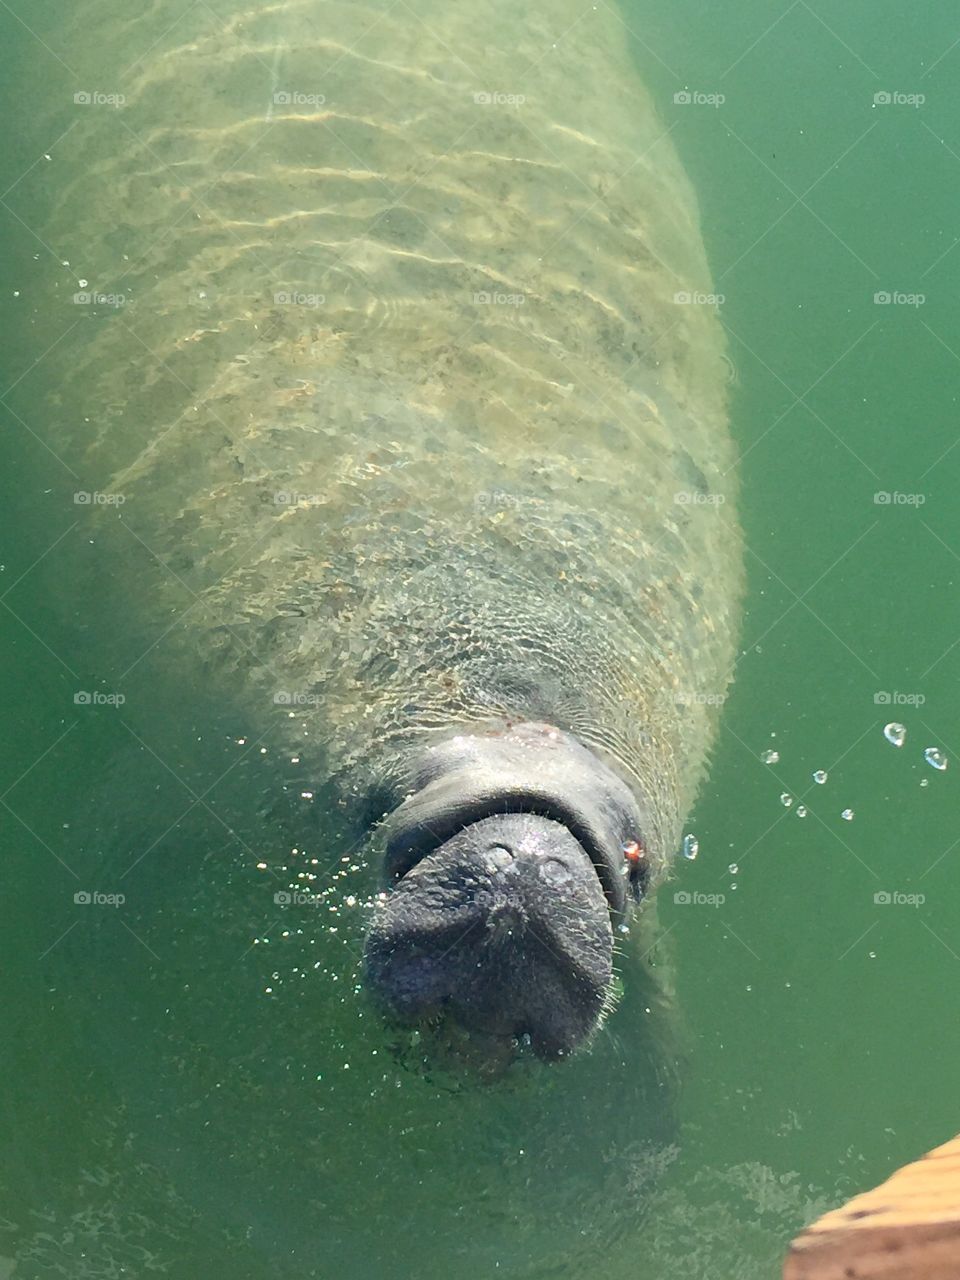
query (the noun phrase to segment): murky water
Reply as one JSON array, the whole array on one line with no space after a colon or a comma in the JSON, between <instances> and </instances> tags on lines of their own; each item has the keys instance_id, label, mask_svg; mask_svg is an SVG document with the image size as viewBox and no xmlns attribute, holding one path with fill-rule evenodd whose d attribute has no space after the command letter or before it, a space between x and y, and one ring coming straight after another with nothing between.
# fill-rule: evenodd
<instances>
[{"instance_id":1,"label":"murky water","mask_svg":"<svg viewBox=\"0 0 960 1280\"><path fill-rule=\"evenodd\" d=\"M848 5L841 17L808 4L737 3L734 13L682 3L666 13L638 0L622 10L634 59L695 187L723 323L740 466L749 589L736 680L726 699L710 776L686 825L700 847L659 897L685 1048L624 961L625 999L589 1056L487 1089L415 1070L416 1047L387 1039L355 986L363 873L346 826L310 800L310 747L268 734L216 701L206 665L184 665L182 683L154 691L150 741L133 736L140 722L110 701L75 703L76 692L102 690L91 636L112 651L138 642L136 611L104 626L105 585L83 579L63 497L76 487L46 447L45 375L75 340L50 302L51 281L82 288L38 229L55 224L74 93L122 93L119 76L89 85L70 58L177 45L214 22L183 5L155 4L139 23L118 12L74 45L56 8L12 6L2 20L8 128L0 154L5 244L0 273L3 362L3 734L0 823L6 866L1 950L7 990L1 1096L6 1140L0 1187L0 1273L23 1277L380 1275L774 1277L788 1238L815 1214L954 1132L955 810L958 519L955 199L960 179L954 37L948 12L906 18L892 6ZM195 81L211 129L248 101L268 119L296 32L314 34L307 5L250 17L267 57L215 93ZM328 895L300 915L277 911L257 866L284 848L291 877ZM105 230L90 252L110 257L113 156L104 155L77 187ZM163 261L165 229L143 204L143 245ZM145 202L156 170L180 158L158 153L136 167ZM150 405L151 389L132 367L123 394ZM365 275L347 283L353 307L376 314L384 299L356 297ZM190 299L199 332L222 300ZM244 169L224 195L242 223ZM678 1056L680 1097L662 1063ZM193 533L206 555L218 550L201 525ZM883 732L890 722L907 730L899 748ZM525 86L495 83L490 92L522 95ZM127 898L73 903L76 892ZM149 689L149 662L128 686ZM263 214L283 217L282 191Z\"/></svg>"}]
</instances>

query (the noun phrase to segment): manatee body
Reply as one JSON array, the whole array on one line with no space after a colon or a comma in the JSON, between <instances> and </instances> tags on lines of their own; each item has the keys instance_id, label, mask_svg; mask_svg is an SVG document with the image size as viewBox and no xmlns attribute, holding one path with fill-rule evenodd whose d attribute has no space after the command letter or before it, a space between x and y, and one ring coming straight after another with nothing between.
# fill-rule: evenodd
<instances>
[{"instance_id":1,"label":"manatee body","mask_svg":"<svg viewBox=\"0 0 960 1280\"><path fill-rule=\"evenodd\" d=\"M55 157L59 197L46 236L70 266L58 280L65 304L83 276L93 297L46 364L55 389L49 439L89 492L122 498L93 510L75 549L77 582L94 584L102 614L87 629L105 681L150 685L156 734L177 721L176 691L187 674L290 752L311 744L309 792L369 827L387 888L366 941L366 980L392 1017L416 1023L448 1018L484 1041L529 1041L546 1058L582 1044L609 1006L615 926L663 879L703 772L732 659L740 580L721 327L713 309L682 300L710 288L694 198L663 125L635 76L621 22L609 8L559 0L528 7L506 0L310 3L162 12L121 32L123 107L89 108ZM114 83L113 4L91 0L81 6L70 58L91 83Z\"/></svg>"}]
</instances>

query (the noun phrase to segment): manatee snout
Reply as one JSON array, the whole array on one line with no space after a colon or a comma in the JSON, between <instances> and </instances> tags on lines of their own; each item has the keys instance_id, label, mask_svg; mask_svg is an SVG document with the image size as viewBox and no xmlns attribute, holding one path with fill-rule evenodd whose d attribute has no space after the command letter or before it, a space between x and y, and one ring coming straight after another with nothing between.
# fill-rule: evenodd
<instances>
[{"instance_id":1,"label":"manatee snout","mask_svg":"<svg viewBox=\"0 0 960 1280\"><path fill-rule=\"evenodd\" d=\"M645 823L631 790L611 768L569 734L547 723L523 722L507 727L456 734L422 752L411 769L407 794L388 820L385 871L390 889L376 912L366 944L367 982L390 1017L404 1023L452 1024L489 1044L492 1037L502 1045L526 1038L541 1058L564 1056L588 1039L610 1002L614 927L630 908L631 884L625 875L624 848L639 848ZM657 868L654 851L640 871L635 896L641 896L643 877Z\"/></svg>"},{"instance_id":2,"label":"manatee snout","mask_svg":"<svg viewBox=\"0 0 960 1280\"><path fill-rule=\"evenodd\" d=\"M612 975L613 936L609 906L596 867L585 849L562 823L531 813L501 813L476 821L452 836L403 875L376 915L366 945L367 978L389 1015L407 1024L450 1018L462 1029L487 1036L528 1039L536 1054L551 1059L574 1050L596 1026L608 996Z\"/></svg>"}]
</instances>

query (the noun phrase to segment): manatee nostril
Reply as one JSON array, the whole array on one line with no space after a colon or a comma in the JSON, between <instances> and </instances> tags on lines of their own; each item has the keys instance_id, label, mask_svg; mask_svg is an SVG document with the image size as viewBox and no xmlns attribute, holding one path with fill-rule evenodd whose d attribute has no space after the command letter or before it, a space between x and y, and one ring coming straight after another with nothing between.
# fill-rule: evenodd
<instances>
[{"instance_id":1,"label":"manatee nostril","mask_svg":"<svg viewBox=\"0 0 960 1280\"><path fill-rule=\"evenodd\" d=\"M570 868L566 863L559 859L553 857L544 859L539 868L540 875L547 883L557 885L568 883L573 879L573 874Z\"/></svg>"},{"instance_id":2,"label":"manatee nostril","mask_svg":"<svg viewBox=\"0 0 960 1280\"><path fill-rule=\"evenodd\" d=\"M503 869L510 865L514 859L514 853L509 847L503 844L498 843L490 845L486 851L486 856L490 863L497 869Z\"/></svg>"}]
</instances>

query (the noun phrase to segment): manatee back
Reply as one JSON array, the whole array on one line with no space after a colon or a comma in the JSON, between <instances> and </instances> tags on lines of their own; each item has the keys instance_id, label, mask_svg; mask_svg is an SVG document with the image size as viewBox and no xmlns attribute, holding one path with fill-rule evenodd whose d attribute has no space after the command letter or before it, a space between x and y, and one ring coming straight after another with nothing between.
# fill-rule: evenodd
<instances>
[{"instance_id":1,"label":"manatee back","mask_svg":"<svg viewBox=\"0 0 960 1280\"><path fill-rule=\"evenodd\" d=\"M226 687L266 709L285 690L321 696L331 768L369 759L371 742L401 745L444 726L500 713L552 717L613 757L650 799L654 838L672 846L703 767L715 711L730 668L740 569L725 401L722 328L709 307L677 304L676 296L710 287L693 195L669 139L629 61L623 27L613 10L558 0L535 11L507 1L357 5L322 1L213 15L190 8L171 31L164 5L132 23L108 57L111 67L133 54L121 111L90 107L57 160L62 195L47 234L97 291L127 300L88 307L53 357L55 443L90 488L124 495L79 560L99 582L108 566L145 638L194 606L164 641L158 660L175 669L199 649ZM105 78L104 32L115 20L109 0L82 5L71 58L93 85ZM99 211L110 192L110 230Z\"/></svg>"}]
</instances>

